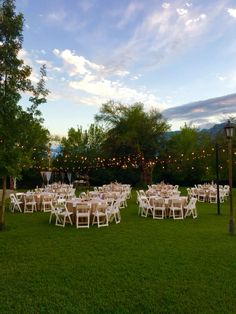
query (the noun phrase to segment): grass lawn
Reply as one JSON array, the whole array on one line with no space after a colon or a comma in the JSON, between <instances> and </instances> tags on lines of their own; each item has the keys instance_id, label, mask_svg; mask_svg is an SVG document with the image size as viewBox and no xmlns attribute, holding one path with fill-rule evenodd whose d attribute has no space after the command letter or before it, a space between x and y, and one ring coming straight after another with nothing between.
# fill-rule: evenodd
<instances>
[{"instance_id":1,"label":"grass lawn","mask_svg":"<svg viewBox=\"0 0 236 314\"><path fill-rule=\"evenodd\" d=\"M162 221L138 217L134 191L133 196L128 203L128 208L121 210L122 222L117 225L113 224L106 228L77 229L68 225L64 229L48 223L49 213L19 214L6 213L6 230L0 234L0 313L191 313L236 313L236 236L228 235L229 207L228 201L221 205L222 215L216 216L216 204L197 203L199 218L194 220L190 218L180 221L168 219Z\"/></svg>"}]
</instances>

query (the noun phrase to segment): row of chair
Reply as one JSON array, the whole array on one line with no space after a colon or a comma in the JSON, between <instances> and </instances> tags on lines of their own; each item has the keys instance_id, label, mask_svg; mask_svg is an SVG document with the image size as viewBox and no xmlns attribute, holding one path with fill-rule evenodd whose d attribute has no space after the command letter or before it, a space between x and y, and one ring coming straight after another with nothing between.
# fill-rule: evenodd
<instances>
[{"instance_id":1,"label":"row of chair","mask_svg":"<svg viewBox=\"0 0 236 314\"><path fill-rule=\"evenodd\" d=\"M27 213L31 213L37 210L37 204L34 198L31 197L33 196L27 196L23 193L17 193L15 194L11 193L10 196L10 209L12 212L17 211Z\"/></svg>"},{"instance_id":2,"label":"row of chair","mask_svg":"<svg viewBox=\"0 0 236 314\"><path fill-rule=\"evenodd\" d=\"M192 216L193 218L197 218L197 212L196 205L197 199L195 198L191 198L189 202L186 206L183 206L182 201L179 199L172 199L171 204L169 208L166 207L165 199L161 198L152 199L152 204L150 204L150 202L148 198L143 196L139 196L137 197L138 207L139 205L138 215L140 215L143 217L152 216L154 220L155 219L163 219L167 217L173 217L173 219L182 219L187 217L188 216Z\"/></svg>"},{"instance_id":3,"label":"row of chair","mask_svg":"<svg viewBox=\"0 0 236 314\"><path fill-rule=\"evenodd\" d=\"M12 212L17 211L27 213L32 213L38 209L39 204L37 203L35 195L33 194L18 193L14 194L10 194L10 209ZM40 203L40 207L41 211L46 212L50 212L56 204L60 203L61 202L65 202L67 199L62 195L56 195L56 197L50 194L45 194L40 196L41 200Z\"/></svg>"},{"instance_id":4,"label":"row of chair","mask_svg":"<svg viewBox=\"0 0 236 314\"><path fill-rule=\"evenodd\" d=\"M120 207L120 202L117 200L110 203L104 202L98 203L94 211L91 210L91 204L87 203L80 203L76 205L75 214L75 220L76 228L89 228L91 224L94 225L96 224L99 227L108 226L114 220L116 224L121 222ZM50 214L49 221L50 224L54 215L56 217L55 224L56 226L60 226L65 227L66 223L73 225L72 218L71 218L74 213L68 210L66 202L57 205L56 207L52 209Z\"/></svg>"},{"instance_id":5,"label":"row of chair","mask_svg":"<svg viewBox=\"0 0 236 314\"><path fill-rule=\"evenodd\" d=\"M199 202L204 202L217 203L217 190L215 187L211 187L208 189L203 188L199 185L201 187L187 188L188 197L190 198L193 197L197 198ZM229 194L229 186L227 185L223 186L225 187L221 186L219 189L219 201L222 203L228 198Z\"/></svg>"}]
</instances>

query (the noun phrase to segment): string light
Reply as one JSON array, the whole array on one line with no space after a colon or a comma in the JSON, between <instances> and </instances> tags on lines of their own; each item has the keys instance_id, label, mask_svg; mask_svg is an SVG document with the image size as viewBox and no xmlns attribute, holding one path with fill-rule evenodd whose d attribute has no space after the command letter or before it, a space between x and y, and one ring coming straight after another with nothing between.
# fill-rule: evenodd
<instances>
[{"instance_id":1,"label":"string light","mask_svg":"<svg viewBox=\"0 0 236 314\"><path fill-rule=\"evenodd\" d=\"M138 168L141 163L145 163L149 167L153 167L156 165L163 165L162 168L165 169L165 165L175 165L178 170L183 169L178 165L187 162L194 162L202 159L205 160L215 155L213 153L215 150L214 146L207 149L202 149L198 151L193 151L188 154L180 153L179 157L170 155L171 154L167 155L167 158L160 158L160 156L156 156L151 159L147 159L140 153L135 155L131 155L120 157L105 158L98 156L94 158L90 158L86 155L82 155L82 156L72 152L67 152L63 157L63 152L57 154L57 158L52 159L53 164L52 169L56 171L62 170L79 169L77 170L90 169L94 169L110 167L120 167L126 169L129 167ZM46 151L45 153L41 148L32 147L34 154L32 158L34 162L33 167L39 169L47 169L48 163L48 156L50 156L50 152ZM24 145L20 145L20 143L15 143L16 147L20 149L25 149ZM222 153L226 152L225 148L221 148ZM236 150L232 153L236 156ZM196 169L193 165L192 170ZM209 170L208 165L205 169ZM223 166L220 166L220 169L223 169ZM25 164L24 167L28 167ZM2 143L1 139L0 143Z\"/></svg>"}]
</instances>

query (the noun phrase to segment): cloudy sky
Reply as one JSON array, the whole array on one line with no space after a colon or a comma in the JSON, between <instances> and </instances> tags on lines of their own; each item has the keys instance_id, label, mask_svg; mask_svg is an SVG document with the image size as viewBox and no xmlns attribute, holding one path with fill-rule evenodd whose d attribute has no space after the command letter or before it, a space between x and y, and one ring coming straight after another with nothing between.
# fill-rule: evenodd
<instances>
[{"instance_id":1,"label":"cloudy sky","mask_svg":"<svg viewBox=\"0 0 236 314\"><path fill-rule=\"evenodd\" d=\"M32 81L37 82L40 65L46 64L48 73L47 86L51 92L47 103L41 106L46 125L52 134L65 135L70 127L82 126L86 129L94 120L94 115L98 112L101 105L109 100L130 104L136 102L143 102L146 108L157 108L168 118L173 130L179 129L186 122L201 127L209 126L236 113L236 0L202 0L186 1L176 0L164 2L159 0L44 0L37 1L29 0L16 0L17 11L22 12L25 18L24 38L23 49L19 55L33 68Z\"/></svg>"}]
</instances>

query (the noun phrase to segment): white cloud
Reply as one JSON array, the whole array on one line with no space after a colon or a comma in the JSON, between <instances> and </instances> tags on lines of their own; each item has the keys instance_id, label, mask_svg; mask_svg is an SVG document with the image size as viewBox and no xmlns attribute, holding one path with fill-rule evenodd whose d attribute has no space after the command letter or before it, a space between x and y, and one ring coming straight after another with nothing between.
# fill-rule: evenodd
<instances>
[{"instance_id":1,"label":"white cloud","mask_svg":"<svg viewBox=\"0 0 236 314\"><path fill-rule=\"evenodd\" d=\"M25 64L31 66L32 68L33 64L33 63L30 55L27 50L23 49L21 49L18 53L18 57L23 60L24 60Z\"/></svg>"},{"instance_id":2,"label":"white cloud","mask_svg":"<svg viewBox=\"0 0 236 314\"><path fill-rule=\"evenodd\" d=\"M230 73L229 72L225 78L226 83L227 83L230 88L234 88L235 90L236 86L236 70L232 70Z\"/></svg>"},{"instance_id":3,"label":"white cloud","mask_svg":"<svg viewBox=\"0 0 236 314\"><path fill-rule=\"evenodd\" d=\"M223 76L220 75L216 77L221 81L225 81L227 78L224 76Z\"/></svg>"},{"instance_id":4,"label":"white cloud","mask_svg":"<svg viewBox=\"0 0 236 314\"><path fill-rule=\"evenodd\" d=\"M142 9L142 5L140 3L131 2L126 9L125 7L125 12L124 12L122 17L117 26L120 27L122 27L126 25L136 16L137 12L141 10Z\"/></svg>"},{"instance_id":5,"label":"white cloud","mask_svg":"<svg viewBox=\"0 0 236 314\"><path fill-rule=\"evenodd\" d=\"M162 2L162 8L167 9L170 7L170 3L168 3L164 2L163 4Z\"/></svg>"},{"instance_id":6,"label":"white cloud","mask_svg":"<svg viewBox=\"0 0 236 314\"><path fill-rule=\"evenodd\" d=\"M64 64L67 69L70 76L79 75L77 74L83 75L91 73L91 71L100 71L104 69L104 67L100 65L93 63L86 59L82 56L78 56L73 52L68 49L65 50L60 52L58 49L54 49L53 52L57 57L61 58L64 62Z\"/></svg>"},{"instance_id":7,"label":"white cloud","mask_svg":"<svg viewBox=\"0 0 236 314\"><path fill-rule=\"evenodd\" d=\"M86 12L90 10L92 7L93 9L93 3L91 1L87 0L82 1L80 0L78 3L78 4L82 9L85 13Z\"/></svg>"},{"instance_id":8,"label":"white cloud","mask_svg":"<svg viewBox=\"0 0 236 314\"><path fill-rule=\"evenodd\" d=\"M81 11L81 9L86 12L88 10L84 10L84 7L81 1L78 2L81 2L75 5L80 7L79 9L75 8L72 12L68 7L64 6L64 7L58 4L56 10L49 12L46 16L42 16L44 19L43 23L47 22L51 24L53 24L65 30L65 31L75 33L77 37L77 33L79 29L81 33L81 29L89 22L87 20L82 18L78 18L77 10ZM93 6L92 4L87 6L88 9ZM88 1L87 0L84 2L85 6L86 6Z\"/></svg>"},{"instance_id":9,"label":"white cloud","mask_svg":"<svg viewBox=\"0 0 236 314\"><path fill-rule=\"evenodd\" d=\"M173 101L173 97L171 96L167 96L165 97L167 102L167 103L171 103Z\"/></svg>"},{"instance_id":10,"label":"white cloud","mask_svg":"<svg viewBox=\"0 0 236 314\"><path fill-rule=\"evenodd\" d=\"M62 9L57 9L57 11L51 12L47 15L47 20L51 22L62 22L67 16L67 14L65 10L61 8Z\"/></svg>"},{"instance_id":11,"label":"white cloud","mask_svg":"<svg viewBox=\"0 0 236 314\"><path fill-rule=\"evenodd\" d=\"M59 67L53 67L53 70L57 72L61 72L61 68Z\"/></svg>"},{"instance_id":12,"label":"white cloud","mask_svg":"<svg viewBox=\"0 0 236 314\"><path fill-rule=\"evenodd\" d=\"M88 60L82 56L77 55L73 52L68 49L61 51L57 50L59 49L54 49L53 51L54 55L62 59L64 63L64 67L66 71L67 71L69 76L73 76L80 75L82 76L86 74L91 74L93 73L101 77L108 76L115 76L124 77L130 74L128 70L115 66L106 66L97 64Z\"/></svg>"},{"instance_id":13,"label":"white cloud","mask_svg":"<svg viewBox=\"0 0 236 314\"><path fill-rule=\"evenodd\" d=\"M60 55L60 51L59 50L55 48L53 51L54 55L59 56Z\"/></svg>"},{"instance_id":14,"label":"white cloud","mask_svg":"<svg viewBox=\"0 0 236 314\"><path fill-rule=\"evenodd\" d=\"M230 89L235 90L236 86L236 69L232 69L232 70L226 72L222 74L216 74L215 77L226 87Z\"/></svg>"},{"instance_id":15,"label":"white cloud","mask_svg":"<svg viewBox=\"0 0 236 314\"><path fill-rule=\"evenodd\" d=\"M87 74L82 80L72 81L68 84L71 88L85 92L92 96L96 98L98 102L97 105L101 104L101 101L105 102L111 99L125 103L131 103L139 101L147 104L150 106L158 106L159 110L162 105L158 102L156 97L152 94L148 92L143 92L126 86L120 82L116 81L112 81L107 79L102 79L98 80L95 76Z\"/></svg>"},{"instance_id":16,"label":"white cloud","mask_svg":"<svg viewBox=\"0 0 236 314\"><path fill-rule=\"evenodd\" d=\"M186 6L189 7L193 6L192 5L192 3L190 3L186 2Z\"/></svg>"},{"instance_id":17,"label":"white cloud","mask_svg":"<svg viewBox=\"0 0 236 314\"><path fill-rule=\"evenodd\" d=\"M222 14L222 8L219 9L219 5L214 11L211 6L209 10L208 6L204 12L200 6L195 6L187 9L184 7L178 9L177 3L170 4L169 9L162 10L158 9L146 12L134 30L132 35L128 41L117 48L112 58L111 63L122 65L126 67L130 64L138 64L143 67L148 68L152 68L164 63L169 59L185 53L189 48L197 43L201 40L204 33L208 31L208 27L214 18L215 19L220 14Z\"/></svg>"},{"instance_id":18,"label":"white cloud","mask_svg":"<svg viewBox=\"0 0 236 314\"><path fill-rule=\"evenodd\" d=\"M58 93L54 91L53 93L49 93L49 95L47 97L48 100L51 101L57 101L62 99L63 98L61 93Z\"/></svg>"},{"instance_id":19,"label":"white cloud","mask_svg":"<svg viewBox=\"0 0 236 314\"><path fill-rule=\"evenodd\" d=\"M202 21L206 20L207 17L206 14L202 14L197 17L192 19L188 19L185 23L186 26L194 26L198 23Z\"/></svg>"},{"instance_id":20,"label":"white cloud","mask_svg":"<svg viewBox=\"0 0 236 314\"><path fill-rule=\"evenodd\" d=\"M94 63L82 56L77 55L68 49L61 51L55 48L53 52L55 56L63 61L63 66L59 67L61 75L58 84L55 88L57 89L56 94L61 94L61 98L69 100L74 103L99 106L103 103L111 99L117 101L128 104L139 101L144 103L151 107L155 106L161 109L164 107L153 94L144 88L142 90L129 87L127 84L121 81L125 77L132 78L132 74L125 69L120 69L116 67L107 67L103 65ZM135 79L137 79L142 75L138 74ZM65 78L65 74L71 78ZM119 79L114 79L115 77Z\"/></svg>"},{"instance_id":21,"label":"white cloud","mask_svg":"<svg viewBox=\"0 0 236 314\"><path fill-rule=\"evenodd\" d=\"M18 54L18 57L24 61L25 65L26 65L30 66L32 70L30 75L29 78L33 83L37 83L39 81L40 77L39 65L41 65L45 64L47 68L47 70L52 68L52 63L49 61L45 59L37 59L37 54L38 56L39 51L35 50L31 50L30 52L24 49L21 49ZM48 76L44 79L47 80L52 79L52 78Z\"/></svg>"},{"instance_id":22,"label":"white cloud","mask_svg":"<svg viewBox=\"0 0 236 314\"><path fill-rule=\"evenodd\" d=\"M30 80L34 83L38 83L39 79L39 76L36 74L32 72L30 76L29 77Z\"/></svg>"},{"instance_id":23,"label":"white cloud","mask_svg":"<svg viewBox=\"0 0 236 314\"><path fill-rule=\"evenodd\" d=\"M119 70L119 69L113 73L115 74L115 75L123 77L128 75L130 72L125 70Z\"/></svg>"},{"instance_id":24,"label":"white cloud","mask_svg":"<svg viewBox=\"0 0 236 314\"><path fill-rule=\"evenodd\" d=\"M43 59L39 59L35 60L36 63L40 65L44 65L45 64L48 69L53 67L52 66L52 65L50 61Z\"/></svg>"},{"instance_id":25,"label":"white cloud","mask_svg":"<svg viewBox=\"0 0 236 314\"><path fill-rule=\"evenodd\" d=\"M236 18L236 8L231 8L227 9L228 14L233 17Z\"/></svg>"},{"instance_id":26,"label":"white cloud","mask_svg":"<svg viewBox=\"0 0 236 314\"><path fill-rule=\"evenodd\" d=\"M143 75L139 74L137 75L132 76L131 75L130 80L137 80Z\"/></svg>"},{"instance_id":27,"label":"white cloud","mask_svg":"<svg viewBox=\"0 0 236 314\"><path fill-rule=\"evenodd\" d=\"M181 9L177 8L176 10L179 15L182 16L186 15L188 12L188 10L187 9L179 8Z\"/></svg>"}]
</instances>

